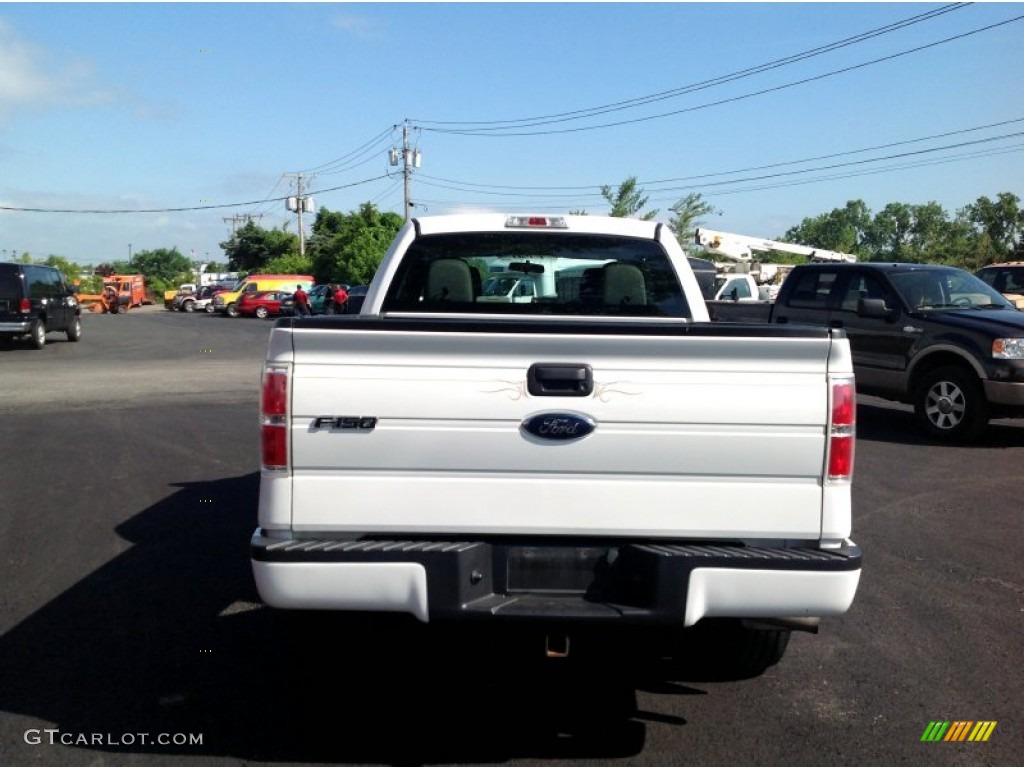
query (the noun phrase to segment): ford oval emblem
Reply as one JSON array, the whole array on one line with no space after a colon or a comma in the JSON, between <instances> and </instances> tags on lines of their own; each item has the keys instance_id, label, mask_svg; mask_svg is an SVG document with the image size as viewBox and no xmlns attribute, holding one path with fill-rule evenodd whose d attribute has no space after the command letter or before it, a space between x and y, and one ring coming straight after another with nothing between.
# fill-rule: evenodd
<instances>
[{"instance_id":1,"label":"ford oval emblem","mask_svg":"<svg viewBox=\"0 0 1024 768\"><path fill-rule=\"evenodd\" d=\"M586 436L593 432L596 426L594 421L586 416L570 413L541 413L527 418L521 425L522 429L536 437L547 440L560 441L575 440Z\"/></svg>"}]
</instances>

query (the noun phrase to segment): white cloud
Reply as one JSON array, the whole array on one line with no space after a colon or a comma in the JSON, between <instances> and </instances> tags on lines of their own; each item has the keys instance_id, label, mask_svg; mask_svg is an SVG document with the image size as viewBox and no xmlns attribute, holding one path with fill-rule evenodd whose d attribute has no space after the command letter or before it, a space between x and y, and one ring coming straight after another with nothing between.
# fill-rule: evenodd
<instances>
[{"instance_id":1,"label":"white cloud","mask_svg":"<svg viewBox=\"0 0 1024 768\"><path fill-rule=\"evenodd\" d=\"M346 14L335 14L331 20L332 25L337 28L350 33L354 36L365 39L369 39L377 36L378 29L374 23L365 17Z\"/></svg>"},{"instance_id":2,"label":"white cloud","mask_svg":"<svg viewBox=\"0 0 1024 768\"><path fill-rule=\"evenodd\" d=\"M112 102L116 93L98 82L92 62L79 58L67 58L59 60L42 47L21 38L9 23L0 17L0 121L7 120L20 108L39 109L85 106Z\"/></svg>"}]
</instances>

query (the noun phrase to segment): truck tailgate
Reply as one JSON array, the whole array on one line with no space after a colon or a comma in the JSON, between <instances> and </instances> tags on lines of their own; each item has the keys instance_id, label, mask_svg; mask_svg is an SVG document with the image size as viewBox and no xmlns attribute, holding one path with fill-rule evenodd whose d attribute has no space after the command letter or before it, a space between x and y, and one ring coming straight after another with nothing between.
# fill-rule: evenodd
<instances>
[{"instance_id":1,"label":"truck tailgate","mask_svg":"<svg viewBox=\"0 0 1024 768\"><path fill-rule=\"evenodd\" d=\"M437 322L406 330L393 319L386 325L357 321L330 325L296 324L288 335L292 349L276 349L271 339L271 359L292 360L291 397L292 527L297 532L365 532L408 533L514 534L731 538L814 539L820 536L829 403L826 383L832 340L826 331L696 325L683 328L649 324L620 332L548 332L539 324L529 331L485 328L454 331ZM588 365L593 370L593 392L587 396L534 396L527 391L527 370L536 363ZM543 441L521 428L526 418L546 413L583 415L595 422L593 433L573 441ZM336 417L373 417L373 428L352 429L321 426Z\"/></svg>"}]
</instances>

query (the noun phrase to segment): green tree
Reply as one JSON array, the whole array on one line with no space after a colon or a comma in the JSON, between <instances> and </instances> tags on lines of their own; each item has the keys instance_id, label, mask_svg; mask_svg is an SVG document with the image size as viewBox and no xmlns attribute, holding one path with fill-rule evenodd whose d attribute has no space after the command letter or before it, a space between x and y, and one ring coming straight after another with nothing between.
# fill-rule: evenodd
<instances>
[{"instance_id":1,"label":"green tree","mask_svg":"<svg viewBox=\"0 0 1024 768\"><path fill-rule=\"evenodd\" d=\"M951 221L946 211L935 201L920 205L901 203L890 203L874 217L865 234L865 248L872 260L920 263L946 263L959 266L965 263L964 247L966 243L964 226Z\"/></svg>"},{"instance_id":2,"label":"green tree","mask_svg":"<svg viewBox=\"0 0 1024 768\"><path fill-rule=\"evenodd\" d=\"M865 241L871 254L871 260L900 262L906 260L905 253L910 243L912 223L912 211L909 205L902 203L888 203L873 219L867 228Z\"/></svg>"},{"instance_id":3,"label":"green tree","mask_svg":"<svg viewBox=\"0 0 1024 768\"><path fill-rule=\"evenodd\" d=\"M270 274L310 274L312 270L312 262L309 256L302 256L298 253L288 253L283 255L272 258L264 265L263 270Z\"/></svg>"},{"instance_id":4,"label":"green tree","mask_svg":"<svg viewBox=\"0 0 1024 768\"><path fill-rule=\"evenodd\" d=\"M403 224L402 216L393 212L381 212L373 203L362 203L359 209L346 214L321 208L313 224L309 250L314 273L319 281L342 282L349 284L365 284L371 280L392 241Z\"/></svg>"},{"instance_id":5,"label":"green tree","mask_svg":"<svg viewBox=\"0 0 1024 768\"><path fill-rule=\"evenodd\" d=\"M791 228L777 240L840 252L861 255L863 250L861 246L867 229L871 223L870 211L863 200L851 200L841 209L837 208L829 213L805 219L797 226Z\"/></svg>"},{"instance_id":6,"label":"green tree","mask_svg":"<svg viewBox=\"0 0 1024 768\"><path fill-rule=\"evenodd\" d=\"M980 262L977 267L990 263L1003 261L1013 258L1024 249L1024 211L1017 196L1011 193L1004 192L998 194L995 201L984 196L961 210L958 217L971 225L974 230L975 238L973 245L972 261Z\"/></svg>"},{"instance_id":7,"label":"green tree","mask_svg":"<svg viewBox=\"0 0 1024 768\"><path fill-rule=\"evenodd\" d=\"M103 288L103 276L98 274L94 274L88 277L83 278L79 281L78 285L80 293L87 294L97 294L101 292Z\"/></svg>"},{"instance_id":8,"label":"green tree","mask_svg":"<svg viewBox=\"0 0 1024 768\"><path fill-rule=\"evenodd\" d=\"M264 270L269 261L290 254L298 254L300 249L298 234L286 232L282 229L265 229L250 221L235 231L230 239L219 244L227 257L230 270L252 272Z\"/></svg>"},{"instance_id":9,"label":"green tree","mask_svg":"<svg viewBox=\"0 0 1024 768\"><path fill-rule=\"evenodd\" d=\"M673 204L669 209L672 213L668 223L682 246L686 251L693 242L696 229L702 222L703 217L722 213L704 199L700 193L690 193Z\"/></svg>"},{"instance_id":10,"label":"green tree","mask_svg":"<svg viewBox=\"0 0 1024 768\"><path fill-rule=\"evenodd\" d=\"M932 201L926 204L912 206L913 220L911 231L910 256L912 261L923 263L948 263L956 257L949 250L949 230L950 220L948 214L937 202Z\"/></svg>"},{"instance_id":11,"label":"green tree","mask_svg":"<svg viewBox=\"0 0 1024 768\"><path fill-rule=\"evenodd\" d=\"M947 255L946 262L973 272L988 263L978 252L979 244L979 239L974 227L961 210L957 214L955 218L947 223L945 229L945 246Z\"/></svg>"},{"instance_id":12,"label":"green tree","mask_svg":"<svg viewBox=\"0 0 1024 768\"><path fill-rule=\"evenodd\" d=\"M142 250L135 253L129 262L130 272L141 273L149 283L174 283L186 282L194 276L192 262L175 248L159 248L151 250Z\"/></svg>"},{"instance_id":13,"label":"green tree","mask_svg":"<svg viewBox=\"0 0 1024 768\"><path fill-rule=\"evenodd\" d=\"M80 276L83 271L83 267L63 257L56 255L50 255L46 260L41 263L57 268L62 272L67 281L74 283L81 280Z\"/></svg>"},{"instance_id":14,"label":"green tree","mask_svg":"<svg viewBox=\"0 0 1024 768\"><path fill-rule=\"evenodd\" d=\"M617 217L635 217L645 220L652 220L659 214L657 209L640 214L647 204L649 198L643 194L643 190L637 187L637 180L635 176L631 176L621 183L617 190L613 191L611 187L607 185L601 187L601 194L611 207L610 216Z\"/></svg>"}]
</instances>

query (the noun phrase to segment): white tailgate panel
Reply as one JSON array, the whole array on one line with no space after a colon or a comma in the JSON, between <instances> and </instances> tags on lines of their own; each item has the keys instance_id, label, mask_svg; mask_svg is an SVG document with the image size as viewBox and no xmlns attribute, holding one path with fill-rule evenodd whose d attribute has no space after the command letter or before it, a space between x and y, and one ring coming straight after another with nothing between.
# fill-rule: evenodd
<instances>
[{"instance_id":1,"label":"white tailgate panel","mask_svg":"<svg viewBox=\"0 0 1024 768\"><path fill-rule=\"evenodd\" d=\"M815 538L820 534L827 397L825 374L828 339L635 338L427 334L335 333L334 342L320 332L297 333L292 402L293 524L297 531L419 532L557 534ZM596 387L590 397L534 397L526 391L526 369L534 363L589 363ZM571 412L592 418L597 426L591 435L571 442L545 442L519 429L525 417L544 412ZM312 429L314 418L324 416L377 417L372 431Z\"/></svg>"}]
</instances>

